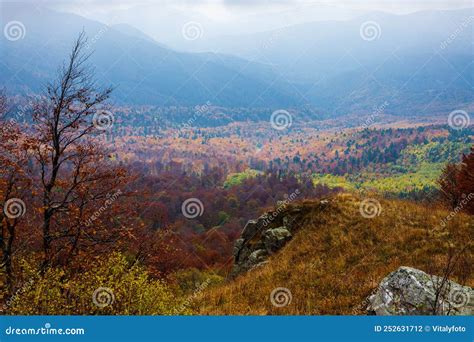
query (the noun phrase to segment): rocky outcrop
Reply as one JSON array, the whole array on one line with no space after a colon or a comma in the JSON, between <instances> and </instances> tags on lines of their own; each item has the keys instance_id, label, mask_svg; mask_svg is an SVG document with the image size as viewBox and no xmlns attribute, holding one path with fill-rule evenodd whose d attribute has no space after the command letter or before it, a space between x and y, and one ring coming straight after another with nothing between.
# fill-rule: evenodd
<instances>
[{"instance_id":1,"label":"rocky outcrop","mask_svg":"<svg viewBox=\"0 0 474 342\"><path fill-rule=\"evenodd\" d=\"M474 315L474 292L472 288L458 284L438 276L430 275L418 269L407 267L400 267L399 269L391 273L383 279L375 293L368 298L369 303L367 310L369 314L380 315Z\"/></svg>"},{"instance_id":2,"label":"rocky outcrop","mask_svg":"<svg viewBox=\"0 0 474 342\"><path fill-rule=\"evenodd\" d=\"M269 256L283 248L287 242L291 240L294 234L301 224L301 219L305 213L305 206L293 207L285 205L279 205L274 211L270 211L264 214L257 219L248 221L242 231L240 238L235 242L233 251L234 259L234 265L230 277L234 277L240 274L260 266L266 263ZM320 202L320 207L324 208L330 203L326 200Z\"/></svg>"},{"instance_id":3,"label":"rocky outcrop","mask_svg":"<svg viewBox=\"0 0 474 342\"><path fill-rule=\"evenodd\" d=\"M265 249L268 253L272 253L277 251L283 247L286 243L288 241L292 238L292 235L285 225L277 228L271 229L266 230L263 235L264 245L265 245Z\"/></svg>"}]
</instances>

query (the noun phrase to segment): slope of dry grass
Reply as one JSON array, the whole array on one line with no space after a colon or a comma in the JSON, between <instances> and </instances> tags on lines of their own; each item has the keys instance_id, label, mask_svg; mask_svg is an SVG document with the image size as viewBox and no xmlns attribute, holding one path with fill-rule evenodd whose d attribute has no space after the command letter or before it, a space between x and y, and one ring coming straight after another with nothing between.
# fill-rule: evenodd
<instances>
[{"instance_id":1,"label":"slope of dry grass","mask_svg":"<svg viewBox=\"0 0 474 342\"><path fill-rule=\"evenodd\" d=\"M474 275L469 271L474 260L472 240L474 227L474 218L458 213L444 228L440 227L441 220L450 213L445 210L425 207L412 202L379 199L382 209L380 215L373 218L364 218L359 210L361 200L351 195L343 194L331 199L326 209L322 211L319 202L309 201L292 205L304 208L306 213L300 223L301 228L283 249L271 257L269 263L222 285L208 289L198 298L194 308L198 314L269 314L273 315L306 314L363 314L363 302L386 275L403 265L418 268L430 274L443 274L449 253L457 253L469 243L452 276L452 280L472 286L474 282ZM270 300L270 293L277 287L289 288L292 295L292 302L284 307L274 307Z\"/></svg>"}]
</instances>

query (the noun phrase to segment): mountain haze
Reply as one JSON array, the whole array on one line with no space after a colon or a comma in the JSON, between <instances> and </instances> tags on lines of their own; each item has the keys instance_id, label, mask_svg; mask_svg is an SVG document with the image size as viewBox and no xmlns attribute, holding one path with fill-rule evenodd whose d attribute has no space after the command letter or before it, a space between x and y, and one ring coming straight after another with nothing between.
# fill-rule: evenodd
<instances>
[{"instance_id":1,"label":"mountain haze","mask_svg":"<svg viewBox=\"0 0 474 342\"><path fill-rule=\"evenodd\" d=\"M135 104L176 105L194 105L210 102L217 105L234 106L266 106L275 107L296 105L296 101L289 88L285 89L275 81L276 77L269 69L232 57L210 53L185 53L171 50L144 36L140 36L139 32L123 26L115 28L72 14L55 12L44 8L33 9L17 4L2 4L2 21L20 21L24 24L26 33L24 39L9 42L2 34L0 42L2 58L0 84L10 91L38 91L42 85L53 77L57 66L67 55L73 41L83 29L89 38L88 50L93 53L90 61L94 65L99 81L105 85L111 84L116 87L115 96L119 103Z\"/></svg>"},{"instance_id":2,"label":"mountain haze","mask_svg":"<svg viewBox=\"0 0 474 342\"><path fill-rule=\"evenodd\" d=\"M285 80L298 88L300 94L312 105L335 114L343 114L349 111L369 110L374 106L389 102L386 110L394 114L406 114L410 111L417 110L417 115L429 115L436 111L452 111L450 106L469 105L474 99L474 66L473 62L474 46L474 8L467 8L462 10L426 11L403 15L375 12L345 21L321 21L284 27L280 29L253 34L222 37L202 41L199 49L224 53L232 53L241 57L266 63ZM362 32L367 27L365 39Z\"/></svg>"},{"instance_id":3,"label":"mountain haze","mask_svg":"<svg viewBox=\"0 0 474 342\"><path fill-rule=\"evenodd\" d=\"M121 24L110 26L73 14L56 12L45 8L35 8L14 4L2 4L2 21L18 20L25 24L26 32L24 39L12 42L1 36L0 47L2 56L0 85L11 91L34 92L53 77L56 67L65 57L72 41L84 29L89 38L88 50L94 53L91 59L101 84L115 86L114 99L118 104L146 104L162 106L192 106L207 103L222 107L309 109L333 117L357 113L371 113L381 106L386 114L413 117L429 117L433 115L446 115L456 109L470 110L474 101L473 25L474 12L472 8L447 11L427 11L404 15L398 15L376 12L345 21L321 21L283 27L277 30L232 36L210 37L204 36L190 42L188 52L174 50L128 24Z\"/></svg>"}]
</instances>

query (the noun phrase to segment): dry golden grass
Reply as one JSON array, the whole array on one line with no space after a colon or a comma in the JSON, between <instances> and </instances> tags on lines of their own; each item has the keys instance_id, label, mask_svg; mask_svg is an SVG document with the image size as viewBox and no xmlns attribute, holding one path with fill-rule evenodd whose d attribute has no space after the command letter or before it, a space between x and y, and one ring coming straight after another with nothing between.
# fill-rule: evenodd
<instances>
[{"instance_id":1,"label":"dry golden grass","mask_svg":"<svg viewBox=\"0 0 474 342\"><path fill-rule=\"evenodd\" d=\"M444 228L440 228L440 222L449 212L445 210L427 207L405 201L379 199L382 207L381 215L371 219L362 217L359 211L360 199L350 195L344 194L331 199L329 206L322 212L318 202L308 201L294 205L304 208L306 213L301 223L301 228L291 241L278 253L272 256L269 263L220 286L212 288L202 294L196 303L195 309L197 314L254 315L272 315L333 314L340 315L363 314L363 302L384 277L402 265L418 268L430 274L442 275L450 251L455 253L468 243L470 244L450 279L472 286L474 282L474 275L469 272L474 260L472 240L474 228L474 218L458 213ZM286 287L292 292L292 301L288 306L279 308L272 305L269 294L277 287Z\"/></svg>"}]
</instances>

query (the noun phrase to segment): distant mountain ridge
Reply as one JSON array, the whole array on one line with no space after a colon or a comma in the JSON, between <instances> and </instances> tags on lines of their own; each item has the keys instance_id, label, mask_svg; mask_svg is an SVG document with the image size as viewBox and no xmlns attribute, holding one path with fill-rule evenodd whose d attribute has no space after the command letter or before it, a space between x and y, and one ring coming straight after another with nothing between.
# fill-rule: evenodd
<instances>
[{"instance_id":1,"label":"distant mountain ridge","mask_svg":"<svg viewBox=\"0 0 474 342\"><path fill-rule=\"evenodd\" d=\"M163 47L165 47L165 45L161 44L160 43L155 41L154 39L138 29L132 26L122 23L124 24L115 24L110 26L111 28L129 36L149 41L157 44Z\"/></svg>"},{"instance_id":2,"label":"distant mountain ridge","mask_svg":"<svg viewBox=\"0 0 474 342\"><path fill-rule=\"evenodd\" d=\"M44 83L54 77L58 65L66 58L73 41L83 29L89 38L87 50L94 53L90 60L96 70L97 77L102 84L115 86L114 98L117 102L129 104L180 105L195 105L210 102L217 105L232 106L242 106L283 107L296 105L297 101L290 88L276 83L277 76L268 68L233 57L206 53L186 53L174 51L150 39L139 31L128 26L111 27L73 14L55 12L45 8L26 5L1 3L2 22L20 22L24 27L24 39L10 41L3 34L0 39L0 52L3 60L0 66L0 86L6 87L9 92L34 92L39 90Z\"/></svg>"},{"instance_id":3,"label":"distant mountain ridge","mask_svg":"<svg viewBox=\"0 0 474 342\"><path fill-rule=\"evenodd\" d=\"M449 11L429 11L403 15L377 13L346 21L316 22L285 27L281 29L249 35L226 37L211 41L203 40L200 50L215 52L189 52L175 51L153 39L134 27L124 24L110 26L69 13L61 13L30 5L10 4L1 3L2 22L19 21L24 24L26 33L23 39L11 41L0 35L0 87L6 87L10 93L24 93L38 91L42 85L53 77L57 67L66 56L74 38L84 29L89 38L88 51L95 51L91 60L100 83L115 86L114 101L125 105L192 106L208 103L226 108L282 108L323 113L334 117L358 113L378 113L382 106L384 113L399 116L429 117L433 115L446 115L454 110L462 109L471 112L474 107L474 66L473 9Z\"/></svg>"},{"instance_id":4,"label":"distant mountain ridge","mask_svg":"<svg viewBox=\"0 0 474 342\"><path fill-rule=\"evenodd\" d=\"M403 15L374 12L348 21L321 21L289 26L276 30L238 36L228 36L202 42L200 49L222 53L232 53L241 57L266 63L287 82L293 84L309 104L336 115L351 112L370 111L386 102L385 110L390 114L403 115L430 115L434 112L448 113L454 109L472 106L474 99L474 7L458 10L424 11Z\"/></svg>"}]
</instances>

